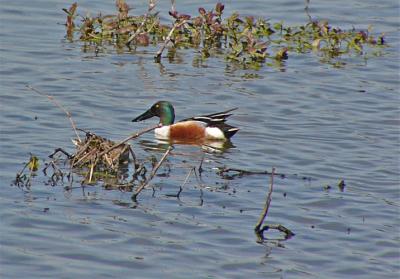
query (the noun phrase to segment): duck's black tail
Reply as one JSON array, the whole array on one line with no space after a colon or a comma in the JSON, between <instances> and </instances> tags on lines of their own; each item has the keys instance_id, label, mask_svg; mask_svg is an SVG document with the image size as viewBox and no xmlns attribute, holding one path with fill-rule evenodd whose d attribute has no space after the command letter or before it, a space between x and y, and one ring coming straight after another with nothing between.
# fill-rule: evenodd
<instances>
[{"instance_id":1,"label":"duck's black tail","mask_svg":"<svg viewBox=\"0 0 400 279\"><path fill-rule=\"evenodd\" d=\"M221 129L221 130L224 134L227 139L229 139L239 131L239 128L223 123L219 125L217 125L215 126Z\"/></svg>"}]
</instances>

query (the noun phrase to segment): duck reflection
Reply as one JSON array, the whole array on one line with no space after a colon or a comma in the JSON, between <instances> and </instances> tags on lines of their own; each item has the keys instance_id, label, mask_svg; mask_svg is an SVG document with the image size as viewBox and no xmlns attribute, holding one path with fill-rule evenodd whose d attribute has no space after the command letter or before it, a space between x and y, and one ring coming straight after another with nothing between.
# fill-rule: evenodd
<instances>
[{"instance_id":1,"label":"duck reflection","mask_svg":"<svg viewBox=\"0 0 400 279\"><path fill-rule=\"evenodd\" d=\"M161 140L157 139L153 141L147 140L142 140L138 143L147 151L153 151L155 150L162 151L166 150L169 146L179 145L192 146L197 146L201 148L201 150L207 153L220 154L227 152L230 148L235 148L231 141L193 141L189 142L187 141L183 142L177 141L173 141Z\"/></svg>"}]
</instances>

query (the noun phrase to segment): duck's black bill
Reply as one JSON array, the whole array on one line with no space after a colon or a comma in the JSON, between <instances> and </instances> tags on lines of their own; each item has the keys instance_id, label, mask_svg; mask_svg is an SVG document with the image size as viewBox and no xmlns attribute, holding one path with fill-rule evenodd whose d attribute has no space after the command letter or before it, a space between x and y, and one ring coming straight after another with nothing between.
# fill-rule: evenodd
<instances>
[{"instance_id":1,"label":"duck's black bill","mask_svg":"<svg viewBox=\"0 0 400 279\"><path fill-rule=\"evenodd\" d=\"M155 116L151 111L152 110L147 110L146 112L140 115L134 119L133 118L132 122L136 122L148 119Z\"/></svg>"}]
</instances>

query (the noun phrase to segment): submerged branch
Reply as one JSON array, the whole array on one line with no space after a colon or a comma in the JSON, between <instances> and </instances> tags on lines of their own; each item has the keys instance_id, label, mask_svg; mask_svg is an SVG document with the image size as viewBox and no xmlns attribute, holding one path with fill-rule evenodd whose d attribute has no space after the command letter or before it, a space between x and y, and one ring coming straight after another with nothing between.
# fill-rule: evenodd
<instances>
[{"instance_id":1,"label":"submerged branch","mask_svg":"<svg viewBox=\"0 0 400 279\"><path fill-rule=\"evenodd\" d=\"M217 167L217 174L224 178L233 179L231 178L237 177L241 177L249 175L271 175L271 172L267 171L248 170L236 168L232 168L224 166L225 167ZM301 176L297 174L296 174L274 173L275 176L278 176L283 179L286 178L297 178L302 180L309 181L313 180L313 178L311 177L305 176ZM232 173L234 174L229 174Z\"/></svg>"},{"instance_id":2,"label":"submerged branch","mask_svg":"<svg viewBox=\"0 0 400 279\"><path fill-rule=\"evenodd\" d=\"M284 233L285 235L285 239L289 239L291 237L295 235L293 232L284 226L280 224L267 224L269 225L264 225L261 229L260 231L263 235L263 232L268 230L270 229L274 229Z\"/></svg>"},{"instance_id":3,"label":"submerged branch","mask_svg":"<svg viewBox=\"0 0 400 279\"><path fill-rule=\"evenodd\" d=\"M249 175L267 175L271 174L270 172L266 171L256 171L246 170L235 168L219 167L218 170L218 174L221 175L225 173L234 172L236 172L238 176Z\"/></svg>"}]
</instances>

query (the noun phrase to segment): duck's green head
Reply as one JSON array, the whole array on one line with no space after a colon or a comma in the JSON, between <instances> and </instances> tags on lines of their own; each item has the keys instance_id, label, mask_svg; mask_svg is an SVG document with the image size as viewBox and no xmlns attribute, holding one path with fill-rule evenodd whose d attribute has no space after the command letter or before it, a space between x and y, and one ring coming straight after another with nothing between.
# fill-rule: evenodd
<instances>
[{"instance_id":1,"label":"duck's green head","mask_svg":"<svg viewBox=\"0 0 400 279\"><path fill-rule=\"evenodd\" d=\"M174 123L175 116L174 109L171 103L170 103L166 101L160 101L156 103L155 103L151 108L139 116L132 120L134 122L142 121L143 120L156 116L160 118L160 123L163 125L170 125Z\"/></svg>"}]
</instances>

